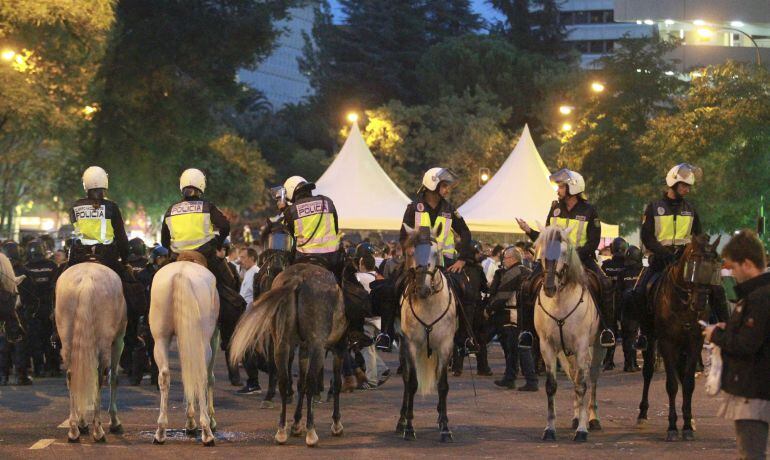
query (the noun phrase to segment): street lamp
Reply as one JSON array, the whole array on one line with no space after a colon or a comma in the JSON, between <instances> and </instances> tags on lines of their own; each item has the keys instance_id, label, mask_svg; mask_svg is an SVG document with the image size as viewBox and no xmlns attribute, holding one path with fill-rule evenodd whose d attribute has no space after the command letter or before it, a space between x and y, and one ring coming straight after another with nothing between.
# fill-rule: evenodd
<instances>
[{"instance_id":1,"label":"street lamp","mask_svg":"<svg viewBox=\"0 0 770 460\"><path fill-rule=\"evenodd\" d=\"M491 177L491 172L489 168L481 167L483 168L479 168L479 185L480 187L484 185L488 182Z\"/></svg>"},{"instance_id":2,"label":"street lamp","mask_svg":"<svg viewBox=\"0 0 770 460\"><path fill-rule=\"evenodd\" d=\"M351 123L355 123L357 122L359 117L357 113L355 112L349 112L347 115L347 120Z\"/></svg>"},{"instance_id":3,"label":"street lamp","mask_svg":"<svg viewBox=\"0 0 770 460\"><path fill-rule=\"evenodd\" d=\"M563 115L570 115L574 109L574 106L565 105L561 105L559 108L559 112Z\"/></svg>"},{"instance_id":4,"label":"street lamp","mask_svg":"<svg viewBox=\"0 0 770 460\"><path fill-rule=\"evenodd\" d=\"M572 131L573 128L571 123L567 122L564 122L561 129L564 132L568 132Z\"/></svg>"},{"instance_id":5,"label":"street lamp","mask_svg":"<svg viewBox=\"0 0 770 460\"><path fill-rule=\"evenodd\" d=\"M591 83L591 90L596 93L600 93L604 91L605 87L606 86L602 83L597 81L595 81Z\"/></svg>"},{"instance_id":6,"label":"street lamp","mask_svg":"<svg viewBox=\"0 0 770 460\"><path fill-rule=\"evenodd\" d=\"M11 62L10 61L14 58L16 54L15 51L8 49L4 49L1 54L0 52L0 58L1 56L3 60Z\"/></svg>"}]
</instances>

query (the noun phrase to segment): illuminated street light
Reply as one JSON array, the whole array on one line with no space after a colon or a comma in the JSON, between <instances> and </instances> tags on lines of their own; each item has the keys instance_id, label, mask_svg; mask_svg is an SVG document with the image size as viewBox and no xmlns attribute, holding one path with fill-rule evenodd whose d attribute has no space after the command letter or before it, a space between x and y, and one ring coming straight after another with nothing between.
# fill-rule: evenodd
<instances>
[{"instance_id":1,"label":"illuminated street light","mask_svg":"<svg viewBox=\"0 0 770 460\"><path fill-rule=\"evenodd\" d=\"M94 114L99 110L97 105L86 105L81 111L81 112L83 116L86 120L90 120L92 119Z\"/></svg>"},{"instance_id":2,"label":"illuminated street light","mask_svg":"<svg viewBox=\"0 0 770 460\"><path fill-rule=\"evenodd\" d=\"M571 114L574 109L574 107L573 106L565 105L561 105L559 108L559 112L564 115L568 115Z\"/></svg>"},{"instance_id":3,"label":"illuminated street light","mask_svg":"<svg viewBox=\"0 0 770 460\"><path fill-rule=\"evenodd\" d=\"M600 82L596 81L591 84L591 90L597 93L603 92L605 88L604 84Z\"/></svg>"},{"instance_id":4,"label":"illuminated street light","mask_svg":"<svg viewBox=\"0 0 770 460\"><path fill-rule=\"evenodd\" d=\"M573 128L571 123L567 122L564 122L561 129L564 132L568 132L572 131Z\"/></svg>"},{"instance_id":5,"label":"illuminated street light","mask_svg":"<svg viewBox=\"0 0 770 460\"><path fill-rule=\"evenodd\" d=\"M491 172L489 168L481 167L483 168L479 168L479 187L483 186L488 182L491 177Z\"/></svg>"},{"instance_id":6,"label":"illuminated street light","mask_svg":"<svg viewBox=\"0 0 770 460\"><path fill-rule=\"evenodd\" d=\"M347 120L351 123L355 123L357 122L359 117L357 113L355 112L351 112L347 114Z\"/></svg>"},{"instance_id":7,"label":"illuminated street light","mask_svg":"<svg viewBox=\"0 0 770 460\"><path fill-rule=\"evenodd\" d=\"M713 30L703 27L698 29L697 28L697 33L700 37L705 39L709 39L713 37L715 33Z\"/></svg>"},{"instance_id":8,"label":"illuminated street light","mask_svg":"<svg viewBox=\"0 0 770 460\"><path fill-rule=\"evenodd\" d=\"M667 19L663 21L666 26L670 26L674 24L675 22L675 21L671 19Z\"/></svg>"},{"instance_id":9,"label":"illuminated street light","mask_svg":"<svg viewBox=\"0 0 770 460\"><path fill-rule=\"evenodd\" d=\"M646 25L653 25L654 23L654 21L650 19L647 19L642 22Z\"/></svg>"},{"instance_id":10,"label":"illuminated street light","mask_svg":"<svg viewBox=\"0 0 770 460\"><path fill-rule=\"evenodd\" d=\"M731 27L743 27L745 24L741 21L731 21L730 24Z\"/></svg>"},{"instance_id":11,"label":"illuminated street light","mask_svg":"<svg viewBox=\"0 0 770 460\"><path fill-rule=\"evenodd\" d=\"M706 25L706 22L702 20L698 19L699 20L694 20L693 23L696 26L700 27Z\"/></svg>"},{"instance_id":12,"label":"illuminated street light","mask_svg":"<svg viewBox=\"0 0 770 460\"><path fill-rule=\"evenodd\" d=\"M2 53L0 53L0 58L1 56L4 61L9 61L13 60L16 55L15 51L8 49L2 51Z\"/></svg>"}]
</instances>

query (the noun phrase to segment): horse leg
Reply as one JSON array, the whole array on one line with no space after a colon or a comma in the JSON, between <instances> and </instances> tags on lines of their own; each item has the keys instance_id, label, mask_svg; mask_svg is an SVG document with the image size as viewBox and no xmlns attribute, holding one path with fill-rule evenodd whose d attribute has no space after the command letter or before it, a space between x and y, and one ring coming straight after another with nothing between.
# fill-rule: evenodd
<instances>
[{"instance_id":1,"label":"horse leg","mask_svg":"<svg viewBox=\"0 0 770 460\"><path fill-rule=\"evenodd\" d=\"M215 446L215 438L211 429L211 421L209 413L208 390L208 384L209 380L208 373L204 376L205 380L201 383L204 389L198 399L199 419L201 431L201 436L202 444L207 447ZM204 364L207 370L213 360L213 352L209 343L204 343L204 356L198 359L205 359Z\"/></svg>"},{"instance_id":2,"label":"horse leg","mask_svg":"<svg viewBox=\"0 0 770 460\"><path fill-rule=\"evenodd\" d=\"M588 406L589 423L588 426L589 431L597 431L602 430L598 414L598 402L596 396L598 379L603 365L604 358L602 358L604 348L600 347L595 347L593 351L593 358L589 372L588 382L590 390Z\"/></svg>"},{"instance_id":3,"label":"horse leg","mask_svg":"<svg viewBox=\"0 0 770 460\"><path fill-rule=\"evenodd\" d=\"M339 402L340 398L342 366L343 357L341 350L335 350L333 360L333 378L332 382L333 402L333 421L331 429L332 436L342 436L344 428L341 419L340 406Z\"/></svg>"},{"instance_id":4,"label":"horse leg","mask_svg":"<svg viewBox=\"0 0 770 460\"><path fill-rule=\"evenodd\" d=\"M586 362L586 357L581 357L579 362L575 371L574 389L575 393L575 400L579 408L578 426L574 436L573 441L578 442L587 442L587 418L586 396L587 386L586 379L588 372L588 366Z\"/></svg>"},{"instance_id":5,"label":"horse leg","mask_svg":"<svg viewBox=\"0 0 770 460\"><path fill-rule=\"evenodd\" d=\"M122 425L117 415L117 398L118 376L118 366L124 343L122 337L119 337L112 343L109 381L110 387L110 400L109 413L111 422L109 432L115 434L122 434L123 430Z\"/></svg>"},{"instance_id":6,"label":"horse leg","mask_svg":"<svg viewBox=\"0 0 770 460\"><path fill-rule=\"evenodd\" d=\"M308 351L304 346L300 346L299 358L299 376L297 386L297 402L294 415L294 422L291 428L291 436L301 436L305 430L301 424L304 399L305 394L310 394L312 397L312 390L307 387L308 380L312 378L310 375L308 367L309 364Z\"/></svg>"},{"instance_id":7,"label":"horse leg","mask_svg":"<svg viewBox=\"0 0 770 460\"><path fill-rule=\"evenodd\" d=\"M78 425L79 419L72 390L70 389L70 412L69 421L68 442L74 443L79 442L81 433ZM71 371L67 369L66 377L68 388L71 380Z\"/></svg>"},{"instance_id":8,"label":"horse leg","mask_svg":"<svg viewBox=\"0 0 770 460\"><path fill-rule=\"evenodd\" d=\"M100 393L104 378L104 372L106 368L101 362L98 367L97 386L95 390L94 400L93 421L92 423L93 431L92 435L95 442L105 442L106 440L104 431L101 422L101 400Z\"/></svg>"},{"instance_id":9,"label":"horse leg","mask_svg":"<svg viewBox=\"0 0 770 460\"><path fill-rule=\"evenodd\" d=\"M400 412L400 417L396 429L397 434L403 435L406 427L406 415L408 411L408 397L409 375L409 366L406 357L406 347L402 339L399 349L399 366L402 370L403 392L402 404Z\"/></svg>"},{"instance_id":10,"label":"horse leg","mask_svg":"<svg viewBox=\"0 0 770 460\"><path fill-rule=\"evenodd\" d=\"M159 370L158 383L160 390L160 412L158 420L158 427L154 436L153 443L158 444L163 444L166 439L166 431L168 424L168 397L170 385L170 374L168 364L168 353L170 342L170 337L159 337L155 339L154 356Z\"/></svg>"},{"instance_id":11,"label":"horse leg","mask_svg":"<svg viewBox=\"0 0 770 460\"><path fill-rule=\"evenodd\" d=\"M682 439L686 441L690 441L694 439L694 433L695 429L693 425L692 412L692 397L695 387L695 372L698 359L702 345L698 339L693 341L697 343L691 345L682 374L679 376L682 383L683 396L682 411L683 420Z\"/></svg>"},{"instance_id":12,"label":"horse leg","mask_svg":"<svg viewBox=\"0 0 770 460\"><path fill-rule=\"evenodd\" d=\"M214 417L215 414L213 394L214 390L215 379L213 370L216 358L216 353L219 348L220 342L220 332L217 326L211 340L211 346L212 354L208 366L207 392L208 410L210 421L210 428L212 432L216 431L217 423Z\"/></svg>"},{"instance_id":13,"label":"horse leg","mask_svg":"<svg viewBox=\"0 0 770 460\"><path fill-rule=\"evenodd\" d=\"M322 373L323 369L323 348L320 344L310 349L306 358L308 362L307 375L306 373L307 382L305 391L307 399L306 430L306 445L309 447L315 447L318 443L318 437L314 425L313 406L313 402L323 377Z\"/></svg>"},{"instance_id":14,"label":"horse leg","mask_svg":"<svg viewBox=\"0 0 770 460\"><path fill-rule=\"evenodd\" d=\"M185 434L190 437L197 437L197 424L195 420L195 414L194 401L187 401L186 413L186 417Z\"/></svg>"},{"instance_id":15,"label":"horse leg","mask_svg":"<svg viewBox=\"0 0 770 460\"><path fill-rule=\"evenodd\" d=\"M274 358L276 365L276 369L278 376L278 386L281 396L281 410L278 427L275 437L275 441L281 445L286 443L288 439L286 427L286 415L287 401L289 397L288 390L290 369L289 365L289 356L290 352L288 343L275 347Z\"/></svg>"},{"instance_id":16,"label":"horse leg","mask_svg":"<svg viewBox=\"0 0 770 460\"><path fill-rule=\"evenodd\" d=\"M416 437L413 425L413 421L414 397L418 388L418 383L416 371L416 364L414 361L415 354L408 350L407 351L408 369L404 369L404 373L408 373L408 378L406 391L408 392L407 397L407 402L406 423L404 429L403 438L406 440L414 440Z\"/></svg>"},{"instance_id":17,"label":"horse leg","mask_svg":"<svg viewBox=\"0 0 770 460\"><path fill-rule=\"evenodd\" d=\"M648 338L648 344L647 348L643 353L643 360L644 360L642 373L643 377L643 391L642 398L639 405L639 414L637 420L637 425L642 425L646 424L648 417L649 400L648 400L651 381L653 377L655 369L656 349L656 340L651 334Z\"/></svg>"},{"instance_id":18,"label":"horse leg","mask_svg":"<svg viewBox=\"0 0 770 460\"><path fill-rule=\"evenodd\" d=\"M556 437L555 423L556 419L555 410L555 395L557 390L556 371L557 365L555 352L547 346L541 346L541 353L545 362L546 372L546 383L547 405L548 414L547 415L547 424L542 439L545 441L554 441Z\"/></svg>"},{"instance_id":19,"label":"horse leg","mask_svg":"<svg viewBox=\"0 0 770 460\"><path fill-rule=\"evenodd\" d=\"M669 423L667 431L666 441L676 441L678 438L676 404L676 397L678 390L679 383L677 375L677 368L676 364L677 358L677 351L673 345L668 341L661 341L661 350L665 367L666 375L666 389L669 399L669 412L668 419Z\"/></svg>"},{"instance_id":20,"label":"horse leg","mask_svg":"<svg viewBox=\"0 0 770 460\"><path fill-rule=\"evenodd\" d=\"M441 368L437 387L439 398L438 410L439 418L440 442L453 442L453 436L451 431L448 426L447 403L447 397L449 388L448 381L448 365L445 363Z\"/></svg>"}]
</instances>

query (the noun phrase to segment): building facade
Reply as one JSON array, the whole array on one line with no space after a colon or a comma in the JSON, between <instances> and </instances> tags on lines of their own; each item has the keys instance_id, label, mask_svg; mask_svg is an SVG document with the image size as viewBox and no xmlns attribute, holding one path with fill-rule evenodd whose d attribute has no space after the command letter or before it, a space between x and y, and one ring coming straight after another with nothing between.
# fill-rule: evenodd
<instances>
[{"instance_id":1,"label":"building facade","mask_svg":"<svg viewBox=\"0 0 770 460\"><path fill-rule=\"evenodd\" d=\"M314 2L307 2L306 6L290 9L287 19L278 23L276 27L282 31L272 54L265 59L255 70L249 70L243 69L238 72L238 79L253 88L262 91L275 110L280 110L284 105L300 103L312 94L309 78L300 71L298 60L302 57L305 43L304 34L311 37L314 18Z\"/></svg>"}]
</instances>

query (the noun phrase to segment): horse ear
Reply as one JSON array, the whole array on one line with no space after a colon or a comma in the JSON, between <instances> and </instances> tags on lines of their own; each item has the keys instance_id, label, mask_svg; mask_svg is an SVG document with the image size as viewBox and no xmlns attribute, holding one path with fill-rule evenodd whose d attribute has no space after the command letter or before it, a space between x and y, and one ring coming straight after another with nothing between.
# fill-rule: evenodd
<instances>
[{"instance_id":1,"label":"horse ear","mask_svg":"<svg viewBox=\"0 0 770 460\"><path fill-rule=\"evenodd\" d=\"M26 278L26 275L15 276L15 283L18 287Z\"/></svg>"},{"instance_id":2,"label":"horse ear","mask_svg":"<svg viewBox=\"0 0 770 460\"><path fill-rule=\"evenodd\" d=\"M544 228L546 228L539 222L541 221L535 220L535 224L538 232L541 233L542 233Z\"/></svg>"},{"instance_id":3,"label":"horse ear","mask_svg":"<svg viewBox=\"0 0 770 460\"><path fill-rule=\"evenodd\" d=\"M440 236L443 230L443 223L439 223L434 233L434 235L437 239Z\"/></svg>"},{"instance_id":4,"label":"horse ear","mask_svg":"<svg viewBox=\"0 0 770 460\"><path fill-rule=\"evenodd\" d=\"M406 223L405 222L401 224L405 230L408 234L412 234L416 231Z\"/></svg>"},{"instance_id":5,"label":"horse ear","mask_svg":"<svg viewBox=\"0 0 770 460\"><path fill-rule=\"evenodd\" d=\"M721 239L722 235L720 233L712 244L712 248L713 247L715 251L719 246Z\"/></svg>"}]
</instances>

